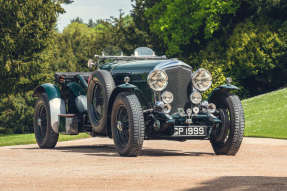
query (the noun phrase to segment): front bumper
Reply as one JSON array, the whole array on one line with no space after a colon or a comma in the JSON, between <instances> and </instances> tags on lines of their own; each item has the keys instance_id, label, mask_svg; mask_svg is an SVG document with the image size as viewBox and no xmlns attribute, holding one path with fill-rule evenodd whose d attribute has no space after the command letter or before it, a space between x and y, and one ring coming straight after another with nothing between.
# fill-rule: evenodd
<instances>
[{"instance_id":1,"label":"front bumper","mask_svg":"<svg viewBox=\"0 0 287 191\"><path fill-rule=\"evenodd\" d=\"M170 115L160 112L153 112L152 117L154 122L152 126L153 131L150 131L153 133L149 133L149 139L173 139L177 140L196 139L209 139L213 128L216 128L221 122L221 120L213 115L208 113L202 113L190 116L185 115L181 115L177 113ZM198 128L204 128L204 134L195 133L197 134L191 133L181 134L177 131L193 132L193 128L198 131Z\"/></svg>"}]
</instances>

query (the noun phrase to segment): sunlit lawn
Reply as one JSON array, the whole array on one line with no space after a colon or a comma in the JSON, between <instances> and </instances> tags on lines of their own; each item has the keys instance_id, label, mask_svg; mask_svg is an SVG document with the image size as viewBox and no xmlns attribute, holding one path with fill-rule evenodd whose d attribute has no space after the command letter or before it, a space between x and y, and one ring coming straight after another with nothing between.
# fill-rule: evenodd
<instances>
[{"instance_id":1,"label":"sunlit lawn","mask_svg":"<svg viewBox=\"0 0 287 191\"><path fill-rule=\"evenodd\" d=\"M34 135L35 134L15 134L13 135L0 135L0 146L20 145L27 144L32 144L36 143L36 141ZM85 133L80 133L82 134L72 136L70 135L60 135L59 137L59 141L64 141L73 140L77 139L90 137L89 135Z\"/></svg>"},{"instance_id":2,"label":"sunlit lawn","mask_svg":"<svg viewBox=\"0 0 287 191\"><path fill-rule=\"evenodd\" d=\"M280 138L287 138L287 89L284 89L272 92L251 98L243 101L243 107L244 107L246 123L245 136L263 137Z\"/></svg>"}]
</instances>

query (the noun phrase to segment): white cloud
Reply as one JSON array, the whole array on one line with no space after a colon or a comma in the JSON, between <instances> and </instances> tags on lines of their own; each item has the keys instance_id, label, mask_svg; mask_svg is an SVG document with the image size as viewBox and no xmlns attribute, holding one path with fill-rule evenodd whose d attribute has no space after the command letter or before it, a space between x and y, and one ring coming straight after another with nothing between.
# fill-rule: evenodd
<instances>
[{"instance_id":1,"label":"white cloud","mask_svg":"<svg viewBox=\"0 0 287 191\"><path fill-rule=\"evenodd\" d=\"M131 0L75 0L75 2L71 4L61 6L65 9L66 13L63 13L65 14L59 16L58 21L58 29L61 31L69 24L71 20L77 17L78 17L82 18L86 23L90 19L106 19L110 17L111 16L118 16L119 14L119 10L122 9L126 13L130 13L131 8L132 8L131 4Z\"/></svg>"}]
</instances>

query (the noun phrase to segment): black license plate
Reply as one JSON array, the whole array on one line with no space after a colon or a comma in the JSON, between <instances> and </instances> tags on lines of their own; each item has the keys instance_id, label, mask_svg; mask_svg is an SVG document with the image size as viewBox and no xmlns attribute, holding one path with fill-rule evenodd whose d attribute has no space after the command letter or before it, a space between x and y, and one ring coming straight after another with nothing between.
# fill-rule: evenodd
<instances>
[{"instance_id":1,"label":"black license plate","mask_svg":"<svg viewBox=\"0 0 287 191\"><path fill-rule=\"evenodd\" d=\"M172 136L206 136L207 134L207 127L203 126L175 126L174 129L174 135Z\"/></svg>"}]
</instances>

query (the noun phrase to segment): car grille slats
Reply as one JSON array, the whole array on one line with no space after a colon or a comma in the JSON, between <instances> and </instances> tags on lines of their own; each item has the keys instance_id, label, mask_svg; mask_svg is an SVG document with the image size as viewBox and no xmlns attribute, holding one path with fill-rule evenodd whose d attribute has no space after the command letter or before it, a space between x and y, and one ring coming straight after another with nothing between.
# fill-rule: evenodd
<instances>
[{"instance_id":1,"label":"car grille slats","mask_svg":"<svg viewBox=\"0 0 287 191\"><path fill-rule=\"evenodd\" d=\"M172 109L170 113L172 114L176 112L178 108L184 108L185 106L189 101L189 95L191 91L191 76L192 72L190 69L180 66L176 66L178 67L169 68L165 70L168 76L168 85L166 89L168 91L172 92L174 96L174 101L171 103Z\"/></svg>"}]
</instances>

